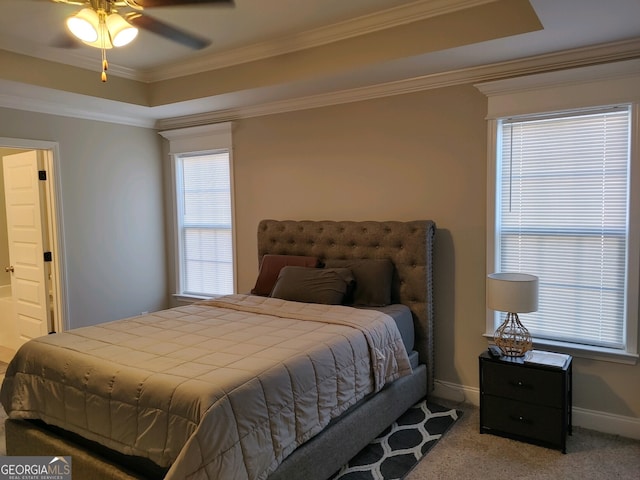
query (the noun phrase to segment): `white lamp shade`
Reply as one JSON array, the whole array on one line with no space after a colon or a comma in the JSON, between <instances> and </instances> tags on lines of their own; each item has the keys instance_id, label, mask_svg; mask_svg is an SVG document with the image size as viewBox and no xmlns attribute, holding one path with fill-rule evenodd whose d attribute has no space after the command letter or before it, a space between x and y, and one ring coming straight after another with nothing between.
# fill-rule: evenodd
<instances>
[{"instance_id":1,"label":"white lamp shade","mask_svg":"<svg viewBox=\"0 0 640 480\"><path fill-rule=\"evenodd\" d=\"M487 308L494 310L512 313L524 313L537 311L538 307L538 277L533 275L518 273L494 273L487 276Z\"/></svg>"},{"instance_id":2,"label":"white lamp shade","mask_svg":"<svg viewBox=\"0 0 640 480\"><path fill-rule=\"evenodd\" d=\"M126 45L135 39L138 33L138 29L129 24L124 18L114 12L106 18L106 23L112 42L115 47L120 47Z\"/></svg>"},{"instance_id":3,"label":"white lamp shade","mask_svg":"<svg viewBox=\"0 0 640 480\"><path fill-rule=\"evenodd\" d=\"M66 25L73 35L84 42L92 43L98 40L98 29L99 21L97 13L92 8L85 8L76 14L68 18L66 22Z\"/></svg>"},{"instance_id":4,"label":"white lamp shade","mask_svg":"<svg viewBox=\"0 0 640 480\"><path fill-rule=\"evenodd\" d=\"M113 13L108 16L102 12L98 13L90 8L85 8L76 14L68 18L66 23L71 33L88 45L94 47L104 49L109 49L126 45L135 39L139 30L127 22L123 17L116 13Z\"/></svg>"}]
</instances>

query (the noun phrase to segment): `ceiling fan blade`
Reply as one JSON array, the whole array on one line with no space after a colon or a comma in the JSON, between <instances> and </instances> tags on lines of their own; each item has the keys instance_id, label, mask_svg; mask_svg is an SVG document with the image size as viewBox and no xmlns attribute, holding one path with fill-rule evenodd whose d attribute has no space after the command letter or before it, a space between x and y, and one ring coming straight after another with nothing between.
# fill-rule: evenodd
<instances>
[{"instance_id":1,"label":"ceiling fan blade","mask_svg":"<svg viewBox=\"0 0 640 480\"><path fill-rule=\"evenodd\" d=\"M80 41L78 40L66 31L62 31L56 35L56 37L48 44L55 48L61 48L66 49L79 48L81 45Z\"/></svg>"},{"instance_id":2,"label":"ceiling fan blade","mask_svg":"<svg viewBox=\"0 0 640 480\"><path fill-rule=\"evenodd\" d=\"M200 4L217 4L229 6L234 6L234 0L135 0L131 3L134 3L141 7L145 8L149 8L173 6L182 6Z\"/></svg>"},{"instance_id":3,"label":"ceiling fan blade","mask_svg":"<svg viewBox=\"0 0 640 480\"><path fill-rule=\"evenodd\" d=\"M133 25L146 30L183 45L193 49L200 50L210 45L211 41L193 34L177 28L153 18L139 13L134 13L125 16L126 20Z\"/></svg>"}]
</instances>

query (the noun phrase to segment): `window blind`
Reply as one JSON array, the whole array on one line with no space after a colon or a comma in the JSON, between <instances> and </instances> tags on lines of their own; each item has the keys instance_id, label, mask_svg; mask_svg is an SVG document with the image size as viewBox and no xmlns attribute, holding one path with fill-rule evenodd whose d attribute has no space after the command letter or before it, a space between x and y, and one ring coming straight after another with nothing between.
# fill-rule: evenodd
<instances>
[{"instance_id":1,"label":"window blind","mask_svg":"<svg viewBox=\"0 0 640 480\"><path fill-rule=\"evenodd\" d=\"M624 348L625 334L625 296L630 154L630 108L622 106L605 110L541 117L517 118L499 122L497 224L497 265L502 272L523 272L539 276L539 311L519 315L534 337L613 348Z\"/></svg>"},{"instance_id":2,"label":"window blind","mask_svg":"<svg viewBox=\"0 0 640 480\"><path fill-rule=\"evenodd\" d=\"M179 185L179 205L181 221L181 265L182 293L186 294L207 296L232 293L234 284L230 168L229 155L227 151L193 156L182 156L178 159L181 178Z\"/></svg>"}]
</instances>

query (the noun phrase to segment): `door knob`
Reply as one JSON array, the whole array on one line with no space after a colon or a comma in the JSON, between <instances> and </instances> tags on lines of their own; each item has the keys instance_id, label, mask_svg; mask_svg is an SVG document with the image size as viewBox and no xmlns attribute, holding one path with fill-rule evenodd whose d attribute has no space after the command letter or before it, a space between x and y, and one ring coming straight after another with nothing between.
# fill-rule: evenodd
<instances>
[{"instance_id":1,"label":"door knob","mask_svg":"<svg viewBox=\"0 0 640 480\"><path fill-rule=\"evenodd\" d=\"M9 267L5 267L5 272L12 272L13 274L14 270L14 267L12 266L7 266Z\"/></svg>"}]
</instances>

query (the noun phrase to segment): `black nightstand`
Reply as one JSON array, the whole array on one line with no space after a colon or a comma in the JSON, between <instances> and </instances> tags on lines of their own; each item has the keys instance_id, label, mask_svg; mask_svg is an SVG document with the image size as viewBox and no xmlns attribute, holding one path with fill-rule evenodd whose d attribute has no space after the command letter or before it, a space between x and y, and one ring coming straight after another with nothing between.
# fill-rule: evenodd
<instances>
[{"instance_id":1,"label":"black nightstand","mask_svg":"<svg viewBox=\"0 0 640 480\"><path fill-rule=\"evenodd\" d=\"M566 436L572 433L571 407L572 403L572 360L571 356L562 367L558 367L524 362L523 358L492 357L485 351L479 357L480 385L480 433L490 433L551 448L559 449L566 454Z\"/></svg>"}]
</instances>

